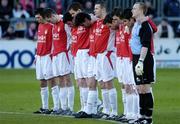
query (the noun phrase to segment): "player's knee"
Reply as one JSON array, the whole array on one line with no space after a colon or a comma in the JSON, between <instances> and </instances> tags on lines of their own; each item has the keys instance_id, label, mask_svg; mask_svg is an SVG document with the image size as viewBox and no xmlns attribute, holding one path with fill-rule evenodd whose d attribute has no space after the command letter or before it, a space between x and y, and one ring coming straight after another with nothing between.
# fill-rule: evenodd
<instances>
[{"instance_id":1,"label":"player's knee","mask_svg":"<svg viewBox=\"0 0 180 124\"><path fill-rule=\"evenodd\" d=\"M53 79L49 79L48 82L51 88L52 87L53 87L57 85L55 78L51 78Z\"/></svg>"},{"instance_id":2,"label":"player's knee","mask_svg":"<svg viewBox=\"0 0 180 124\"><path fill-rule=\"evenodd\" d=\"M125 90L127 94L131 94L135 93L135 89L133 85L129 84L128 84L126 85L125 86Z\"/></svg>"},{"instance_id":3,"label":"player's knee","mask_svg":"<svg viewBox=\"0 0 180 124\"><path fill-rule=\"evenodd\" d=\"M68 87L72 86L72 82L70 78L70 77L66 78L64 81L66 86Z\"/></svg>"},{"instance_id":4,"label":"player's knee","mask_svg":"<svg viewBox=\"0 0 180 124\"><path fill-rule=\"evenodd\" d=\"M144 94L152 92L151 91L151 85L149 84L142 84L144 85L140 85L139 92L139 93Z\"/></svg>"},{"instance_id":5,"label":"player's knee","mask_svg":"<svg viewBox=\"0 0 180 124\"><path fill-rule=\"evenodd\" d=\"M105 83L101 82L100 85L101 90L102 89L106 89Z\"/></svg>"},{"instance_id":6,"label":"player's knee","mask_svg":"<svg viewBox=\"0 0 180 124\"><path fill-rule=\"evenodd\" d=\"M110 81L105 82L105 85L106 89L110 89L114 88L113 81L112 80Z\"/></svg>"},{"instance_id":7,"label":"player's knee","mask_svg":"<svg viewBox=\"0 0 180 124\"><path fill-rule=\"evenodd\" d=\"M47 87L47 81L45 80L40 80L41 83L40 84L41 87Z\"/></svg>"}]
</instances>

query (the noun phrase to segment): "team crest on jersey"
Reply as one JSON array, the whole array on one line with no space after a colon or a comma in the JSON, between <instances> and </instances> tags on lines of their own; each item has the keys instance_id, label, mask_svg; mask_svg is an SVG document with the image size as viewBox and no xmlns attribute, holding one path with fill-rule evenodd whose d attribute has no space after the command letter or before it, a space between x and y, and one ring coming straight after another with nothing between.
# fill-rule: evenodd
<instances>
[{"instance_id":1,"label":"team crest on jersey","mask_svg":"<svg viewBox=\"0 0 180 124\"><path fill-rule=\"evenodd\" d=\"M57 31L60 32L60 28L59 26Z\"/></svg>"},{"instance_id":2,"label":"team crest on jersey","mask_svg":"<svg viewBox=\"0 0 180 124\"><path fill-rule=\"evenodd\" d=\"M77 36L73 35L72 38L72 42L76 43L77 41Z\"/></svg>"},{"instance_id":3,"label":"team crest on jersey","mask_svg":"<svg viewBox=\"0 0 180 124\"><path fill-rule=\"evenodd\" d=\"M85 28L81 26L79 26L77 31L77 35L78 34L85 32Z\"/></svg>"},{"instance_id":4,"label":"team crest on jersey","mask_svg":"<svg viewBox=\"0 0 180 124\"><path fill-rule=\"evenodd\" d=\"M96 35L99 35L100 37L102 30L101 28L97 28L96 31Z\"/></svg>"},{"instance_id":5,"label":"team crest on jersey","mask_svg":"<svg viewBox=\"0 0 180 124\"><path fill-rule=\"evenodd\" d=\"M45 30L45 36L48 32L48 30Z\"/></svg>"},{"instance_id":6,"label":"team crest on jersey","mask_svg":"<svg viewBox=\"0 0 180 124\"><path fill-rule=\"evenodd\" d=\"M123 34L121 34L120 37L119 42L125 42L125 38Z\"/></svg>"},{"instance_id":7,"label":"team crest on jersey","mask_svg":"<svg viewBox=\"0 0 180 124\"><path fill-rule=\"evenodd\" d=\"M53 36L53 40L59 40L59 34L58 33L54 33Z\"/></svg>"},{"instance_id":8,"label":"team crest on jersey","mask_svg":"<svg viewBox=\"0 0 180 124\"><path fill-rule=\"evenodd\" d=\"M121 36L123 32L121 31L119 33Z\"/></svg>"},{"instance_id":9,"label":"team crest on jersey","mask_svg":"<svg viewBox=\"0 0 180 124\"><path fill-rule=\"evenodd\" d=\"M46 43L46 36L42 35L38 35L38 42L44 43L45 41Z\"/></svg>"},{"instance_id":10,"label":"team crest on jersey","mask_svg":"<svg viewBox=\"0 0 180 124\"><path fill-rule=\"evenodd\" d=\"M90 38L90 42L94 42L94 35L91 34L89 37Z\"/></svg>"}]
</instances>

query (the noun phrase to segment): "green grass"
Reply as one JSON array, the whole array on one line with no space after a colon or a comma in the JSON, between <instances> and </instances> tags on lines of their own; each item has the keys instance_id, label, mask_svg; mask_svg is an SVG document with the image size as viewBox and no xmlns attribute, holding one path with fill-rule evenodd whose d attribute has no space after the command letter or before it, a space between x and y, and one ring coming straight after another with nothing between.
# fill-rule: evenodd
<instances>
[{"instance_id":1,"label":"green grass","mask_svg":"<svg viewBox=\"0 0 180 124\"><path fill-rule=\"evenodd\" d=\"M7 70L1 69L0 72L0 124L58 124L69 124L67 123L76 124L103 124L112 123L114 122L103 121L88 119L77 119L66 117L43 116L41 115L33 115L32 112L36 110L41 106L40 97L39 82L35 78L35 70ZM155 105L154 112L154 124L178 124L180 121L180 90L179 92L180 84L180 69L158 69L157 72L157 82L154 86ZM118 97L119 113L123 112L122 111L121 95L119 86L116 80L116 86L118 89ZM78 92L76 87L75 108L76 112L79 108L79 97ZM50 105L52 108L52 101L50 96Z\"/></svg>"}]
</instances>

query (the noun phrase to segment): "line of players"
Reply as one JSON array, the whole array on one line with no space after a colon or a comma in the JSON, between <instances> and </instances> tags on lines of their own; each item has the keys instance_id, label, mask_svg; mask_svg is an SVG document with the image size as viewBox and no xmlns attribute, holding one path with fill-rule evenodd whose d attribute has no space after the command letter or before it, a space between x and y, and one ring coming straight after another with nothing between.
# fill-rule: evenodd
<instances>
[{"instance_id":1,"label":"line of players","mask_svg":"<svg viewBox=\"0 0 180 124\"><path fill-rule=\"evenodd\" d=\"M94 11L95 15L84 13L80 3L73 3L69 6L68 11L64 16L57 15L55 11L51 9L38 9L35 14L35 16L39 23L38 32L38 37L36 59L36 71L37 79L40 80L42 108L34 113L70 115L73 115L77 118L102 118L131 123L136 123L135 121L141 118L139 104L139 97L135 83L132 65L132 53L129 44L131 37L131 33L135 20L130 8L123 11L117 8L108 14L104 3L100 2L96 2ZM74 113L73 109L74 103L74 87L70 77L73 72L79 88L81 107L80 112ZM116 76L121 83L122 97L124 111L122 115L118 117L117 92L112 82ZM48 100L48 81L50 85L54 106L52 111L49 111ZM103 106L102 112L98 112L98 106L101 102L98 98L97 82L99 83L101 90ZM155 32L156 28L154 24L147 16L147 20ZM151 121L146 124L152 123L152 114L147 118L151 118Z\"/></svg>"}]
</instances>

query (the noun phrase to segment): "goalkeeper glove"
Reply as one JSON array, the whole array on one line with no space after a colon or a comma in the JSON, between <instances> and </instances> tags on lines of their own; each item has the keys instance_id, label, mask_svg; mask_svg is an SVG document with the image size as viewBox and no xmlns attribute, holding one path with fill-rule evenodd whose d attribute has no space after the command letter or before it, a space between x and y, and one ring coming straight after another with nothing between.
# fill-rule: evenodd
<instances>
[{"instance_id":1,"label":"goalkeeper glove","mask_svg":"<svg viewBox=\"0 0 180 124\"><path fill-rule=\"evenodd\" d=\"M143 61L141 60L140 59L135 67L135 69L136 75L141 76L143 73Z\"/></svg>"}]
</instances>

